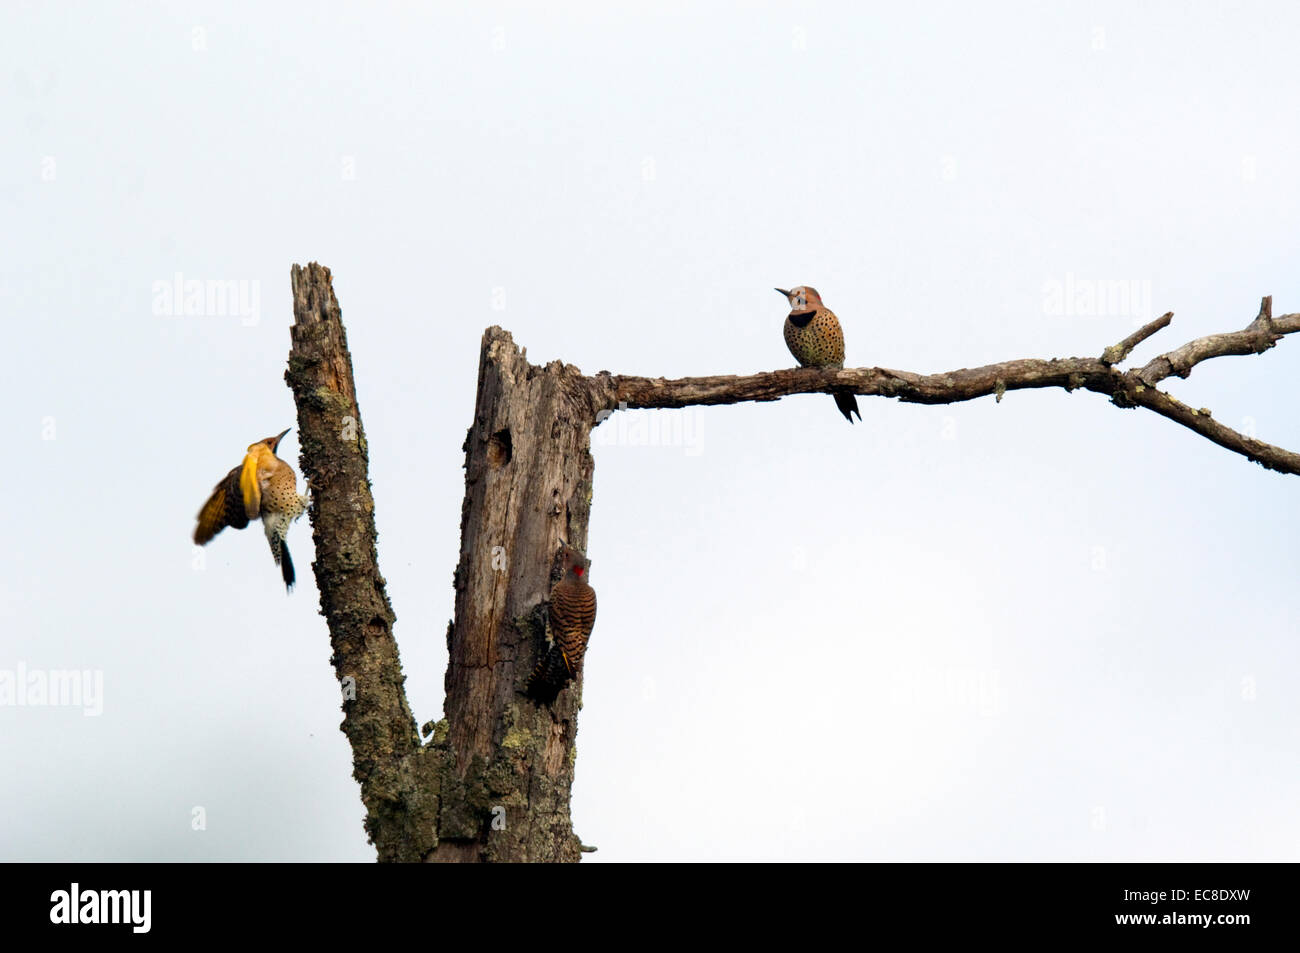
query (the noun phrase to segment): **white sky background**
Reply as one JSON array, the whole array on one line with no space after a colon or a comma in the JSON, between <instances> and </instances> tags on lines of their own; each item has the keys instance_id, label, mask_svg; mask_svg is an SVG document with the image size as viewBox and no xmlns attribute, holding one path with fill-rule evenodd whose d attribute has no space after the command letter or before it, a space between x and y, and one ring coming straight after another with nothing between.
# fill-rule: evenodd
<instances>
[{"instance_id":1,"label":"white sky background","mask_svg":"<svg viewBox=\"0 0 1300 953\"><path fill-rule=\"evenodd\" d=\"M1244 327L1270 292L1278 313L1300 310L1298 10L1281 4L724 5L383 7L322 5L5 6L0 14L0 298L8 357L1 383L8 505L0 513L0 668L102 670L103 715L68 708L0 706L0 858L30 860L371 860L311 565L309 521L290 534L301 586L287 599L259 528L220 535L196 571L190 535L199 505L252 441L297 423L284 377L293 262L330 265L349 335L369 447L384 570L416 719L440 718L464 459L483 327L504 325L535 361L650 375L743 373L789 366L775 286L814 285L845 326L849 363L932 372L1021 357L1093 355L1170 309L1175 323L1133 355L1140 362L1199 335ZM588 659L572 816L595 861L751 859L1295 860L1300 853L1297 479L1268 472L1146 411L1119 411L1096 394L1038 391L933 409L862 397L863 424L847 426L829 397L616 417L598 429L590 551L601 610ZM1169 390L1268 441L1300 450L1300 340L1259 356L1215 360ZM155 315L153 283L184 278L256 282L259 317ZM1052 308L1045 288L1072 281L1135 281L1140 295L1124 306ZM670 447L632 444L667 421L685 423ZM283 454L298 468L296 430Z\"/></svg>"}]
</instances>

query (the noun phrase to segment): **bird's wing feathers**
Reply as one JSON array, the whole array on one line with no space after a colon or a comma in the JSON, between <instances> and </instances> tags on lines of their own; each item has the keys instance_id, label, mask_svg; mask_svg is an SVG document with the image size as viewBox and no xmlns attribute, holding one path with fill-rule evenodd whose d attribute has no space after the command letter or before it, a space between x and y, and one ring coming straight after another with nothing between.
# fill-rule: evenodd
<instances>
[{"instance_id":1,"label":"bird's wing feathers","mask_svg":"<svg viewBox=\"0 0 1300 953\"><path fill-rule=\"evenodd\" d=\"M566 664L571 674L576 675L582 661L590 634L594 626L596 611L596 601L594 589L589 586L561 585L555 587L551 596L551 618L552 630L556 643L564 654Z\"/></svg>"},{"instance_id":2,"label":"bird's wing feathers","mask_svg":"<svg viewBox=\"0 0 1300 953\"><path fill-rule=\"evenodd\" d=\"M194 543L204 545L227 526L243 530L248 524L248 517L240 492L241 467L235 467L214 488L213 492L198 514L198 521L194 534Z\"/></svg>"},{"instance_id":3,"label":"bird's wing feathers","mask_svg":"<svg viewBox=\"0 0 1300 953\"><path fill-rule=\"evenodd\" d=\"M260 513L261 493L261 484L259 470L259 455L251 452L245 456L239 478L239 486L246 513L248 519L257 519Z\"/></svg>"}]
</instances>

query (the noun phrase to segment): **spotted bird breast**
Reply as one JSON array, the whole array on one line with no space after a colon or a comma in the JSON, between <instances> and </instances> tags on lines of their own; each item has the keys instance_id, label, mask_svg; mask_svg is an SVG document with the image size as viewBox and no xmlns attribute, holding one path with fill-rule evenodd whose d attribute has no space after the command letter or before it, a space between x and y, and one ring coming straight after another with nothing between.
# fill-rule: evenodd
<instances>
[{"instance_id":1,"label":"spotted bird breast","mask_svg":"<svg viewBox=\"0 0 1300 953\"><path fill-rule=\"evenodd\" d=\"M831 366L842 367L845 353L843 334L836 316L829 310L823 308L809 314L788 316L784 326L784 335L788 348L799 363L804 366Z\"/></svg>"},{"instance_id":2,"label":"spotted bird breast","mask_svg":"<svg viewBox=\"0 0 1300 953\"><path fill-rule=\"evenodd\" d=\"M277 461L278 465L272 468L262 480L263 486L264 508L276 511L288 511L294 509L298 499L296 488L296 476L291 467L281 461Z\"/></svg>"}]
</instances>

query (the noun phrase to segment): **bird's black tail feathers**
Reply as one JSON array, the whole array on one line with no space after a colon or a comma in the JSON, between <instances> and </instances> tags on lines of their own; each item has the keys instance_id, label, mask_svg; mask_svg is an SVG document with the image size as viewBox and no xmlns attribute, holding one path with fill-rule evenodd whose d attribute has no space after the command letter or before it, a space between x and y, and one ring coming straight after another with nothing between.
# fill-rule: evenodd
<instances>
[{"instance_id":1,"label":"bird's black tail feathers","mask_svg":"<svg viewBox=\"0 0 1300 953\"><path fill-rule=\"evenodd\" d=\"M557 645L549 645L537 662L525 688L525 695L543 704L548 704L554 700L570 678L570 673L562 652Z\"/></svg>"},{"instance_id":2,"label":"bird's black tail feathers","mask_svg":"<svg viewBox=\"0 0 1300 953\"><path fill-rule=\"evenodd\" d=\"M856 395L851 392L836 391L833 395L837 407L840 411L851 424L854 422L852 414L856 413L861 421L861 416L856 399Z\"/></svg>"},{"instance_id":3,"label":"bird's black tail feathers","mask_svg":"<svg viewBox=\"0 0 1300 953\"><path fill-rule=\"evenodd\" d=\"M282 572L282 577L286 586L286 593L292 592L295 581L295 571L288 547L286 542L281 542L280 548L281 552L280 564Z\"/></svg>"}]
</instances>

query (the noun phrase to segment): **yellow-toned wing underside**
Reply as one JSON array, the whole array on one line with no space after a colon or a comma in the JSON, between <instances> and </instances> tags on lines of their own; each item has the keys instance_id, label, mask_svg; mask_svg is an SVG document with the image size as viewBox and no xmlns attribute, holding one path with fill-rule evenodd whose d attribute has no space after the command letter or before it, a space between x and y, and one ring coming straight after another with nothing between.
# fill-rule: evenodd
<instances>
[{"instance_id":1,"label":"yellow-toned wing underside","mask_svg":"<svg viewBox=\"0 0 1300 953\"><path fill-rule=\"evenodd\" d=\"M260 459L260 453L250 452L245 457L239 479L239 486L246 515L251 520L259 517L261 505L261 488L258 474Z\"/></svg>"},{"instance_id":2,"label":"yellow-toned wing underside","mask_svg":"<svg viewBox=\"0 0 1300 953\"><path fill-rule=\"evenodd\" d=\"M228 525L240 530L248 526L248 519L240 493L240 482L241 468L237 467L229 472L215 487L212 494L200 510L193 539L196 544L205 545L217 534Z\"/></svg>"}]
</instances>

